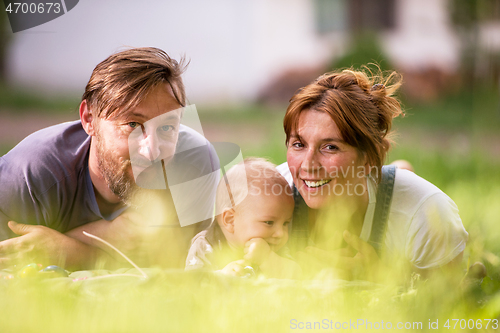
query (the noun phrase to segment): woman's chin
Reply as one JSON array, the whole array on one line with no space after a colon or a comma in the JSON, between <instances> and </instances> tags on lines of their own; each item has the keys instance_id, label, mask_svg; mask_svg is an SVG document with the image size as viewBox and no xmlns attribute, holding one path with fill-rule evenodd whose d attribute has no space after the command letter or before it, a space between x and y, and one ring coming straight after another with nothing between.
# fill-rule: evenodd
<instances>
[{"instance_id":1,"label":"woman's chin","mask_svg":"<svg viewBox=\"0 0 500 333\"><path fill-rule=\"evenodd\" d=\"M325 206L329 199L329 184L327 184L317 188L312 188L308 187L304 183L299 189L300 194L309 208L314 209L319 209Z\"/></svg>"},{"instance_id":2,"label":"woman's chin","mask_svg":"<svg viewBox=\"0 0 500 333\"><path fill-rule=\"evenodd\" d=\"M305 202L308 207L312 209L319 209L324 207L328 200L328 198L322 195L311 195L311 193L301 193L301 195Z\"/></svg>"},{"instance_id":3,"label":"woman's chin","mask_svg":"<svg viewBox=\"0 0 500 333\"><path fill-rule=\"evenodd\" d=\"M314 199L313 200L305 201L308 207L312 209L319 209L324 208L326 200L322 200Z\"/></svg>"}]
</instances>

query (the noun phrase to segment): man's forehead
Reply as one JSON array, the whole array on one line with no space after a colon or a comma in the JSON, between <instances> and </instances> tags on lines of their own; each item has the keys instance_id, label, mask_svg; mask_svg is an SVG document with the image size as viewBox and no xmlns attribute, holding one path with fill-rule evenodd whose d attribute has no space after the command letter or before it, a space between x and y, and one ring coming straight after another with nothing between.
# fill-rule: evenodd
<instances>
[{"instance_id":1,"label":"man's forehead","mask_svg":"<svg viewBox=\"0 0 500 333\"><path fill-rule=\"evenodd\" d=\"M174 110L167 111L152 118L151 118L149 114L145 114L140 112L133 111L129 113L127 117L131 117L135 119L140 120L143 122L154 121L154 120L159 121L179 121L182 115L182 111L183 109L182 107Z\"/></svg>"},{"instance_id":2,"label":"man's forehead","mask_svg":"<svg viewBox=\"0 0 500 333\"><path fill-rule=\"evenodd\" d=\"M175 117L179 118L182 113L182 106L177 99L171 86L168 82L163 82L156 85L143 94L134 96L129 104L119 107L115 115L115 120L125 120L133 117L144 122L165 114L170 113L170 117Z\"/></svg>"}]
</instances>

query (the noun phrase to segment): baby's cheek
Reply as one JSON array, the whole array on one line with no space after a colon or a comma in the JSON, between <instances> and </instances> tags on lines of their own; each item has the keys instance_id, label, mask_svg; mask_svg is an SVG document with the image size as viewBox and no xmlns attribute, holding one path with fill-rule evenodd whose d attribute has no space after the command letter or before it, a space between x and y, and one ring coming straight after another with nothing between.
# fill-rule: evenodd
<instances>
[{"instance_id":1,"label":"baby's cheek","mask_svg":"<svg viewBox=\"0 0 500 333\"><path fill-rule=\"evenodd\" d=\"M283 248L286 244L288 240L288 235L284 236L283 236L281 240L280 244L278 248L275 248L275 252L276 252Z\"/></svg>"}]
</instances>

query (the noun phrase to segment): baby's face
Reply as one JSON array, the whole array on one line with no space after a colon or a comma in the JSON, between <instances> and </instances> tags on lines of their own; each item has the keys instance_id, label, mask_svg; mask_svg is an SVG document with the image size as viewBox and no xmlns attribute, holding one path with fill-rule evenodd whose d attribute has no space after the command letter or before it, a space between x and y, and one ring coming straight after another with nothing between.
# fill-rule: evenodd
<instances>
[{"instance_id":1,"label":"baby's face","mask_svg":"<svg viewBox=\"0 0 500 333\"><path fill-rule=\"evenodd\" d=\"M263 238L270 246L272 250L276 252L285 245L288 239L288 226L292 218L294 206L293 196L283 193L279 195L264 195L266 194L255 195L249 194L242 203L235 208L234 223L234 236L235 246L240 247L244 247L245 243L254 238Z\"/></svg>"}]
</instances>

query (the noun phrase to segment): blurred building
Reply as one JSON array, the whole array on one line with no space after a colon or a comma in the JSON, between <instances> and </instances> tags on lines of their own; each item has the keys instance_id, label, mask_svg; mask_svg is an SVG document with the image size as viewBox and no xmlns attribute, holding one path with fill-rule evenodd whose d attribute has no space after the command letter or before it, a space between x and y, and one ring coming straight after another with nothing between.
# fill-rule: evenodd
<instances>
[{"instance_id":1,"label":"blurred building","mask_svg":"<svg viewBox=\"0 0 500 333\"><path fill-rule=\"evenodd\" d=\"M417 86L429 79L439 82L456 72L461 60L462 41L451 21L449 0L222 0L148 1L139 3L131 0L83 0L71 11L59 18L43 25L15 35L8 53L8 76L13 83L61 93L81 93L95 65L107 56L125 46L158 46L177 58L184 53L191 62L185 77L190 103L235 103L254 100L266 95L266 91L279 84L287 83L276 95L289 97L294 90L324 71L333 58L342 56L349 48L353 32L364 30L375 31L380 37L382 47L393 65L408 74L407 84ZM495 20L480 27L478 46L500 49L500 24Z\"/></svg>"}]
</instances>

